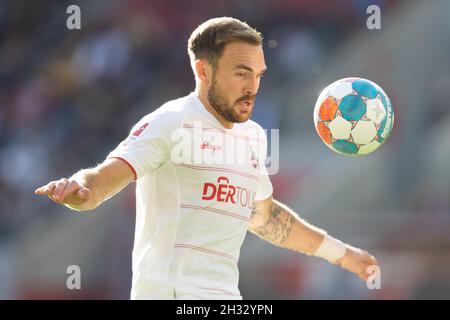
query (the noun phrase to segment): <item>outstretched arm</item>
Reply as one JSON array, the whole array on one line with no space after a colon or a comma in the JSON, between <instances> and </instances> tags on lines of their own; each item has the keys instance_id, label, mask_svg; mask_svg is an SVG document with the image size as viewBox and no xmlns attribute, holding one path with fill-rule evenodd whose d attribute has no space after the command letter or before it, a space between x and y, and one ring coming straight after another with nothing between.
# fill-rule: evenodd
<instances>
[{"instance_id":1,"label":"outstretched arm","mask_svg":"<svg viewBox=\"0 0 450 320\"><path fill-rule=\"evenodd\" d=\"M255 201L250 222L249 230L261 238L274 244L282 247L306 254L321 257L354 273L364 280L368 279L367 267L374 265L378 265L376 259L365 251L351 246L329 236L325 231L310 224L300 217L292 210L278 201L271 197L262 201Z\"/></svg>"},{"instance_id":2,"label":"outstretched arm","mask_svg":"<svg viewBox=\"0 0 450 320\"><path fill-rule=\"evenodd\" d=\"M36 189L34 194L41 195L46 195L54 202L65 205L74 210L81 211L85 211L94 209L102 203L120 191L135 178L132 169L123 160L115 158L109 158L94 168L81 170L69 178L63 178L56 181L52 181L47 184Z\"/></svg>"}]
</instances>

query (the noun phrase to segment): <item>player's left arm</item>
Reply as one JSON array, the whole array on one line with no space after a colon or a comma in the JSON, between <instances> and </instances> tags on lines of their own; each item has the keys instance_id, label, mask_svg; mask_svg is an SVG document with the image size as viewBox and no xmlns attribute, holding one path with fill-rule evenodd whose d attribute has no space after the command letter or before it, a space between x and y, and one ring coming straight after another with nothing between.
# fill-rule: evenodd
<instances>
[{"instance_id":1,"label":"player's left arm","mask_svg":"<svg viewBox=\"0 0 450 320\"><path fill-rule=\"evenodd\" d=\"M344 243L328 235L326 231L312 225L301 218L292 210L285 205L270 197L262 201L255 201L250 221L249 230L253 233L265 240L282 247L306 254L320 257L325 259L334 264L340 265L343 268L358 275L361 279L366 280L370 275L367 271L368 266L378 265L376 259L367 252Z\"/></svg>"}]
</instances>

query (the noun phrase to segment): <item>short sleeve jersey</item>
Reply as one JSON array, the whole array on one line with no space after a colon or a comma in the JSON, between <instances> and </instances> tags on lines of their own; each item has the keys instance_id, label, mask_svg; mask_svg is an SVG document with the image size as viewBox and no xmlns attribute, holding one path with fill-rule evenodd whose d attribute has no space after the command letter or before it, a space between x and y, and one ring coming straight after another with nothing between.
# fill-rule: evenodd
<instances>
[{"instance_id":1,"label":"short sleeve jersey","mask_svg":"<svg viewBox=\"0 0 450 320\"><path fill-rule=\"evenodd\" d=\"M265 167L267 140L264 130L252 120L234 124L232 129L225 129L204 106L196 94L192 93L187 96L166 103L153 112L143 117L132 129L128 137L109 154L107 158L120 158L130 166L136 177L136 224L133 255L133 276L131 299L168 299L191 295L203 299L240 299L238 261L241 247L247 231L254 200L265 200L272 195L272 186Z\"/></svg>"}]
</instances>

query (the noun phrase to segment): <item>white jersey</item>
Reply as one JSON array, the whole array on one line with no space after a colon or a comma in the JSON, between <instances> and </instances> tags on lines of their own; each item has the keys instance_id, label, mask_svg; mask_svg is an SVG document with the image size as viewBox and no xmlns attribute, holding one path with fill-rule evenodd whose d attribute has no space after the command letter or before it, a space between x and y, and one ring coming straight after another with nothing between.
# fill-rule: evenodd
<instances>
[{"instance_id":1,"label":"white jersey","mask_svg":"<svg viewBox=\"0 0 450 320\"><path fill-rule=\"evenodd\" d=\"M272 195L272 186L265 167L265 158L267 150L267 140L263 129L251 120L234 125L232 129L225 129L212 114L207 111L196 94L192 93L185 97L168 102L138 122L132 129L129 136L113 151L109 154L107 158L120 158L129 164L136 176L136 208L137 212L133 256L133 276L131 299L171 299L175 298L222 299L242 299L238 287L239 274L238 265L240 250L246 234L254 200L264 200Z\"/></svg>"}]
</instances>

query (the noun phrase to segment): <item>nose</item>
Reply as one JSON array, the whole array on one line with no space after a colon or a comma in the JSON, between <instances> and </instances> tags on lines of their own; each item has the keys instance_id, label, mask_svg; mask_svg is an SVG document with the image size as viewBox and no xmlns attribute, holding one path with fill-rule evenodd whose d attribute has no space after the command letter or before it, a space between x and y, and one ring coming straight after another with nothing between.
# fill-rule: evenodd
<instances>
[{"instance_id":1,"label":"nose","mask_svg":"<svg viewBox=\"0 0 450 320\"><path fill-rule=\"evenodd\" d=\"M251 77L248 82L246 86L244 91L246 95L256 95L257 91L258 91L260 82L259 77Z\"/></svg>"}]
</instances>

